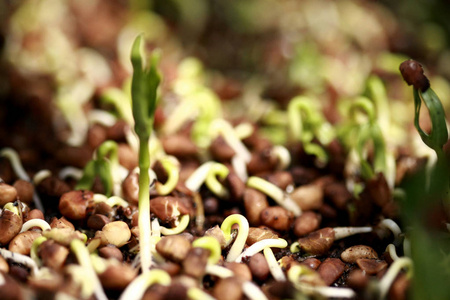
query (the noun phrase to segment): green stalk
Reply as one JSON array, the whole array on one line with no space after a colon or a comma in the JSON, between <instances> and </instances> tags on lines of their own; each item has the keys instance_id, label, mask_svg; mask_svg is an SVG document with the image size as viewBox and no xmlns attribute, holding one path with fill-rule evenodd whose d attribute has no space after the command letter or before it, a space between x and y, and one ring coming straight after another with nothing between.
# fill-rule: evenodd
<instances>
[{"instance_id":1,"label":"green stalk","mask_svg":"<svg viewBox=\"0 0 450 300\"><path fill-rule=\"evenodd\" d=\"M133 67L133 75L131 88L132 102L132 110L135 123L135 131L139 138L139 167L140 171L139 182L139 193L138 198L139 214L138 218L139 224L139 237L141 264L141 269L143 273L147 273L150 269L151 265L151 234L150 211L150 180L149 175L150 161L149 142L152 131L157 101L157 91L160 81L160 77L156 68L158 57L155 53L150 57L149 64L144 68L143 58L141 52L142 36L138 36L133 43L131 54L131 60Z\"/></svg>"}]
</instances>

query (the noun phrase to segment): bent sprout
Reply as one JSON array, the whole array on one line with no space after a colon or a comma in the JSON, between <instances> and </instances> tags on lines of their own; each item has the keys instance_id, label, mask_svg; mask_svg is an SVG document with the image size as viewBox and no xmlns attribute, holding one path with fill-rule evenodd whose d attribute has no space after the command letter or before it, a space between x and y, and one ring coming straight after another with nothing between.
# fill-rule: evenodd
<instances>
[{"instance_id":1,"label":"bent sprout","mask_svg":"<svg viewBox=\"0 0 450 300\"><path fill-rule=\"evenodd\" d=\"M158 194L163 196L169 194L173 191L177 184L179 180L180 164L176 158L172 156L167 156L159 160L162 166L167 173L168 178L165 184L162 184L159 182L156 183L156 190Z\"/></svg>"},{"instance_id":2,"label":"bent sprout","mask_svg":"<svg viewBox=\"0 0 450 300\"><path fill-rule=\"evenodd\" d=\"M245 245L248 236L249 230L249 224L247 219L243 216L239 214L234 214L227 217L223 222L221 226L221 229L224 234L225 239L228 245L232 240L231 229L234 224L239 224L239 231L231 248L230 249L226 259L226 261L231 262L235 261L241 253Z\"/></svg>"}]
</instances>

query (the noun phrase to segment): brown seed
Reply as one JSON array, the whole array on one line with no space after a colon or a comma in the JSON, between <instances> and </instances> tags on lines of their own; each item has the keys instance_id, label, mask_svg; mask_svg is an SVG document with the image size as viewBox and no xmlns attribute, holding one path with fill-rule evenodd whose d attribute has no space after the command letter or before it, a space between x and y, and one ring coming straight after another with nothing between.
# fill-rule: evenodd
<instances>
[{"instance_id":1,"label":"brown seed","mask_svg":"<svg viewBox=\"0 0 450 300\"><path fill-rule=\"evenodd\" d=\"M267 228L249 227L249 232L246 243L250 246L251 245L259 241L266 239L277 239L278 235L271 230Z\"/></svg>"},{"instance_id":2,"label":"brown seed","mask_svg":"<svg viewBox=\"0 0 450 300\"><path fill-rule=\"evenodd\" d=\"M214 285L213 296L218 300L238 300L242 299L243 295L242 287L241 285L241 281L235 277L227 277L229 278L224 278L219 280L215 286Z\"/></svg>"},{"instance_id":3,"label":"brown seed","mask_svg":"<svg viewBox=\"0 0 450 300\"><path fill-rule=\"evenodd\" d=\"M230 200L233 201L238 201L242 199L244 195L246 188L245 184L239 177L235 172L231 171L228 175L225 180L225 185L228 189L230 194Z\"/></svg>"},{"instance_id":4,"label":"brown seed","mask_svg":"<svg viewBox=\"0 0 450 300\"><path fill-rule=\"evenodd\" d=\"M180 282L178 282L174 280L170 285L170 287L166 295L165 296L165 300L187 300L189 299L187 295L188 289L189 286L183 281L185 280L180 280ZM178 280L178 279L179 278L175 279Z\"/></svg>"},{"instance_id":5,"label":"brown seed","mask_svg":"<svg viewBox=\"0 0 450 300\"><path fill-rule=\"evenodd\" d=\"M309 254L316 255L321 255L326 253L331 247L333 243L335 238L334 239L335 234L333 228L327 227L315 231L311 233L307 236L299 239L298 242L301 250Z\"/></svg>"},{"instance_id":6,"label":"brown seed","mask_svg":"<svg viewBox=\"0 0 450 300\"><path fill-rule=\"evenodd\" d=\"M127 131L129 127L128 123L126 121L122 120L118 120L114 125L106 128L107 135L107 139L116 141L119 140L123 140Z\"/></svg>"},{"instance_id":7,"label":"brown seed","mask_svg":"<svg viewBox=\"0 0 450 300\"><path fill-rule=\"evenodd\" d=\"M48 267L57 271L61 270L64 264L69 253L69 250L65 247L61 245L53 240L49 239L40 244L38 248L38 254L42 261L43 265Z\"/></svg>"},{"instance_id":8,"label":"brown seed","mask_svg":"<svg viewBox=\"0 0 450 300\"><path fill-rule=\"evenodd\" d=\"M256 253L256 254L250 257L248 264L249 267L254 279L261 281L265 281L268 277L270 273L269 265L268 265L267 261L262 253Z\"/></svg>"},{"instance_id":9,"label":"brown seed","mask_svg":"<svg viewBox=\"0 0 450 300\"><path fill-rule=\"evenodd\" d=\"M19 179L15 181L13 185L14 187L17 191L17 196L21 202L23 202L29 205L33 202L34 187L33 184L27 181L20 179Z\"/></svg>"},{"instance_id":10,"label":"brown seed","mask_svg":"<svg viewBox=\"0 0 450 300\"><path fill-rule=\"evenodd\" d=\"M312 257L306 259L299 264L304 265L314 270L315 270L320 266L321 262L319 259Z\"/></svg>"},{"instance_id":11,"label":"brown seed","mask_svg":"<svg viewBox=\"0 0 450 300\"><path fill-rule=\"evenodd\" d=\"M125 200L129 202L131 204L138 204L139 199L138 194L139 196L139 174L135 172L130 172L123 182L122 183L122 187L123 193Z\"/></svg>"},{"instance_id":12,"label":"brown seed","mask_svg":"<svg viewBox=\"0 0 450 300\"><path fill-rule=\"evenodd\" d=\"M107 289L116 290L124 290L128 285L137 275L135 270L130 265L126 264L116 264L112 263L108 265L105 271L99 274L99 278L103 287Z\"/></svg>"},{"instance_id":13,"label":"brown seed","mask_svg":"<svg viewBox=\"0 0 450 300\"><path fill-rule=\"evenodd\" d=\"M3 256L0 255L0 272L7 273L9 272L9 266L7 262L3 257Z\"/></svg>"},{"instance_id":14,"label":"brown seed","mask_svg":"<svg viewBox=\"0 0 450 300\"><path fill-rule=\"evenodd\" d=\"M268 207L264 209L261 213L261 220L262 224L267 226L276 230L285 231L289 230L291 225L294 221L294 217L293 213L280 206L271 206L273 207Z\"/></svg>"},{"instance_id":15,"label":"brown seed","mask_svg":"<svg viewBox=\"0 0 450 300\"><path fill-rule=\"evenodd\" d=\"M221 135L220 135L212 141L209 147L209 150L211 154L214 159L220 162L229 162L234 155L235 155L235 151L229 145Z\"/></svg>"},{"instance_id":16,"label":"brown seed","mask_svg":"<svg viewBox=\"0 0 450 300\"><path fill-rule=\"evenodd\" d=\"M324 281L326 285L330 285L336 281L343 273L345 269L345 263L340 260L341 259L335 258L327 258L326 260L321 263L317 270L317 271Z\"/></svg>"},{"instance_id":17,"label":"brown seed","mask_svg":"<svg viewBox=\"0 0 450 300\"><path fill-rule=\"evenodd\" d=\"M73 230L74 232L75 228L74 225L64 217L59 218L53 217L51 221L50 226L52 228L69 228Z\"/></svg>"},{"instance_id":18,"label":"brown seed","mask_svg":"<svg viewBox=\"0 0 450 300\"><path fill-rule=\"evenodd\" d=\"M368 246L364 245L356 245L348 248L344 251L341 254L341 258L344 262L351 263L355 263L358 259L362 258L369 259L377 259L378 255L374 249Z\"/></svg>"},{"instance_id":19,"label":"brown seed","mask_svg":"<svg viewBox=\"0 0 450 300\"><path fill-rule=\"evenodd\" d=\"M38 237L41 236L41 233L36 231L28 231L17 234L10 242L9 245L9 250L13 252L25 255L29 255L33 241Z\"/></svg>"},{"instance_id":20,"label":"brown seed","mask_svg":"<svg viewBox=\"0 0 450 300\"><path fill-rule=\"evenodd\" d=\"M63 194L60 199L59 205L59 209L62 215L69 219L76 220L81 220L85 218L86 214L86 209L89 203L89 202L93 200L94 193L92 191L79 190L73 191Z\"/></svg>"},{"instance_id":21,"label":"brown seed","mask_svg":"<svg viewBox=\"0 0 450 300\"><path fill-rule=\"evenodd\" d=\"M318 229L321 221L321 216L318 214L314 212L310 211L306 211L296 218L294 224L294 229L293 231L296 236L299 237L306 235Z\"/></svg>"},{"instance_id":22,"label":"brown seed","mask_svg":"<svg viewBox=\"0 0 450 300\"><path fill-rule=\"evenodd\" d=\"M250 281L252 280L252 276L251 272L249 268L246 264L234 262L225 262L223 266L233 271L235 277L243 281Z\"/></svg>"},{"instance_id":23,"label":"brown seed","mask_svg":"<svg viewBox=\"0 0 450 300\"><path fill-rule=\"evenodd\" d=\"M39 219L44 220L44 215L42 211L38 209L34 209L25 214L24 215L23 219L24 223L27 221L34 219Z\"/></svg>"},{"instance_id":24,"label":"brown seed","mask_svg":"<svg viewBox=\"0 0 450 300\"><path fill-rule=\"evenodd\" d=\"M114 210L111 206L104 202L99 202L95 204L95 208L94 209L93 214L99 214L103 215L107 217L112 217L113 213L114 215Z\"/></svg>"},{"instance_id":25,"label":"brown seed","mask_svg":"<svg viewBox=\"0 0 450 300\"><path fill-rule=\"evenodd\" d=\"M430 86L428 78L424 75L424 71L421 64L411 59L405 61L401 64L399 68L405 82L409 85L413 85L415 89L420 90L424 93Z\"/></svg>"},{"instance_id":26,"label":"brown seed","mask_svg":"<svg viewBox=\"0 0 450 300\"><path fill-rule=\"evenodd\" d=\"M22 218L20 217L16 214L8 210L4 209L0 217L0 245L5 245L9 243L20 231L22 227Z\"/></svg>"},{"instance_id":27,"label":"brown seed","mask_svg":"<svg viewBox=\"0 0 450 300\"><path fill-rule=\"evenodd\" d=\"M98 124L94 124L89 128L87 136L87 141L89 145L92 149L97 149L107 138L106 132L106 128L103 126Z\"/></svg>"},{"instance_id":28,"label":"brown seed","mask_svg":"<svg viewBox=\"0 0 450 300\"><path fill-rule=\"evenodd\" d=\"M211 236L215 238L219 243L221 246L221 248L224 248L226 244L226 242L223 231L222 231L218 225L215 226L209 229L205 232L204 236Z\"/></svg>"},{"instance_id":29,"label":"brown seed","mask_svg":"<svg viewBox=\"0 0 450 300\"><path fill-rule=\"evenodd\" d=\"M364 271L368 274L370 275L374 275L386 269L388 265L386 261L382 260L374 259L362 258L360 258L356 260L357 265Z\"/></svg>"},{"instance_id":30,"label":"brown seed","mask_svg":"<svg viewBox=\"0 0 450 300\"><path fill-rule=\"evenodd\" d=\"M196 247L190 249L186 257L182 262L184 273L195 278L199 278L203 276L205 272L205 270L210 253L209 250L202 248Z\"/></svg>"},{"instance_id":31,"label":"brown seed","mask_svg":"<svg viewBox=\"0 0 450 300\"><path fill-rule=\"evenodd\" d=\"M37 187L37 191L41 194L45 195L50 198L55 198L55 200L59 199L64 193L70 192L70 187L63 181L57 177L55 176L49 176L44 179L39 183Z\"/></svg>"},{"instance_id":32,"label":"brown seed","mask_svg":"<svg viewBox=\"0 0 450 300\"><path fill-rule=\"evenodd\" d=\"M256 151L252 152L251 159L247 165L248 173L252 175L257 174L268 172L272 172L276 167L278 160L275 155L272 155L272 146Z\"/></svg>"},{"instance_id":33,"label":"brown seed","mask_svg":"<svg viewBox=\"0 0 450 300\"><path fill-rule=\"evenodd\" d=\"M127 169L132 170L138 166L138 157L134 152L132 148L127 144L121 143L119 143L118 147L118 151L119 163Z\"/></svg>"},{"instance_id":34,"label":"brown seed","mask_svg":"<svg viewBox=\"0 0 450 300\"><path fill-rule=\"evenodd\" d=\"M274 172L269 174L266 178L268 181L274 184L283 190L285 190L289 185L293 184L294 181L291 173L287 171L276 171Z\"/></svg>"},{"instance_id":35,"label":"brown seed","mask_svg":"<svg viewBox=\"0 0 450 300\"><path fill-rule=\"evenodd\" d=\"M151 199L150 203L151 211L161 220L166 223L171 223L175 221L180 215L184 215L189 213L189 211L184 205L182 198L178 198L170 196L165 196L163 197L158 197Z\"/></svg>"},{"instance_id":36,"label":"brown seed","mask_svg":"<svg viewBox=\"0 0 450 300\"><path fill-rule=\"evenodd\" d=\"M109 244L105 246L98 249L99 256L107 259L112 258L117 260L120 262L124 261L123 260L123 255L121 251L115 245Z\"/></svg>"},{"instance_id":37,"label":"brown seed","mask_svg":"<svg viewBox=\"0 0 450 300\"><path fill-rule=\"evenodd\" d=\"M0 207L3 207L6 203L13 202L16 200L17 196L17 192L16 188L10 185L3 182L0 182Z\"/></svg>"},{"instance_id":38,"label":"brown seed","mask_svg":"<svg viewBox=\"0 0 450 300\"><path fill-rule=\"evenodd\" d=\"M179 235L172 236L166 236L161 239L156 245L156 251L164 257L175 262L180 262L185 259L191 247L191 244L187 238L183 236Z\"/></svg>"},{"instance_id":39,"label":"brown seed","mask_svg":"<svg viewBox=\"0 0 450 300\"><path fill-rule=\"evenodd\" d=\"M301 186L296 188L290 195L293 200L298 204L303 211L319 209L323 203L323 190L321 184L318 183L318 180L310 184Z\"/></svg>"},{"instance_id":40,"label":"brown seed","mask_svg":"<svg viewBox=\"0 0 450 300\"><path fill-rule=\"evenodd\" d=\"M334 181L324 186L324 195L326 198L331 200L335 207L342 210L345 209L348 203L352 197L352 194L349 192L344 183L335 181Z\"/></svg>"},{"instance_id":41,"label":"brown seed","mask_svg":"<svg viewBox=\"0 0 450 300\"><path fill-rule=\"evenodd\" d=\"M57 293L60 288L64 283L64 280L62 275L51 269L46 269L46 276L39 276L29 277L28 280L27 285L39 295L38 298L42 297L43 299L47 295L53 295Z\"/></svg>"},{"instance_id":42,"label":"brown seed","mask_svg":"<svg viewBox=\"0 0 450 300\"><path fill-rule=\"evenodd\" d=\"M407 299L406 296L408 294L407 291L408 290L411 283L406 274L402 273L395 279L395 280L392 284L389 290L389 295L388 299L403 300Z\"/></svg>"},{"instance_id":43,"label":"brown seed","mask_svg":"<svg viewBox=\"0 0 450 300\"><path fill-rule=\"evenodd\" d=\"M100 214L96 214L92 215L88 218L87 225L90 229L96 230L100 230L107 224L111 222L108 217L105 216Z\"/></svg>"},{"instance_id":44,"label":"brown seed","mask_svg":"<svg viewBox=\"0 0 450 300\"><path fill-rule=\"evenodd\" d=\"M30 295L29 294L26 298L26 293L23 289L21 284L19 284L18 280L14 279L14 274L13 276L12 272L13 267L8 275L6 272L5 274L0 274L4 277L4 282L1 287L2 287L2 291L1 296L2 299L21 300L28 299ZM24 270L23 268L17 267L18 268ZM26 277L29 274L25 274ZM16 267L15 265L12 266Z\"/></svg>"},{"instance_id":45,"label":"brown seed","mask_svg":"<svg viewBox=\"0 0 450 300\"><path fill-rule=\"evenodd\" d=\"M349 287L359 290L363 290L367 285L369 281L369 276L367 276L366 272L360 269L356 268L351 271L350 272L347 278L347 283Z\"/></svg>"},{"instance_id":46,"label":"brown seed","mask_svg":"<svg viewBox=\"0 0 450 300\"><path fill-rule=\"evenodd\" d=\"M385 178L383 174L382 172L378 173L376 177L372 179L367 181L366 186L366 188L369 193L372 200L377 206L382 207L384 206L392 200L391 197L391 191Z\"/></svg>"},{"instance_id":47,"label":"brown seed","mask_svg":"<svg viewBox=\"0 0 450 300\"><path fill-rule=\"evenodd\" d=\"M124 245L130 240L131 236L131 232L128 226L125 222L121 221L116 221L105 224L101 231L97 231L96 236L98 235L102 240L102 245L112 244L118 247L122 247Z\"/></svg>"},{"instance_id":48,"label":"brown seed","mask_svg":"<svg viewBox=\"0 0 450 300\"><path fill-rule=\"evenodd\" d=\"M180 134L171 135L162 139L162 144L164 149L167 154L175 156L179 158L183 158L196 157L198 152L197 148L189 136Z\"/></svg>"},{"instance_id":49,"label":"brown seed","mask_svg":"<svg viewBox=\"0 0 450 300\"><path fill-rule=\"evenodd\" d=\"M244 192L244 197L243 195L245 209L246 211L246 216L251 226L257 226L261 225L261 212L269 206L267 200L266 195L259 191L251 188L246 188Z\"/></svg>"}]
</instances>

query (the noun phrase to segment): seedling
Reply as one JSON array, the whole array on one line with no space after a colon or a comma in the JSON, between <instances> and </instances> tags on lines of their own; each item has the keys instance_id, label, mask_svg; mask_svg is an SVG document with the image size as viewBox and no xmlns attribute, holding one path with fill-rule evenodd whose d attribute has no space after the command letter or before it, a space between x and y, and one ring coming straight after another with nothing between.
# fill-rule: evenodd
<instances>
[{"instance_id":1,"label":"seedling","mask_svg":"<svg viewBox=\"0 0 450 300\"><path fill-rule=\"evenodd\" d=\"M132 99L132 109L135 122L135 131L139 139L139 168L140 172L139 181L139 216L138 220L139 224L139 239L141 262L141 268L144 273L149 271L151 264L151 244L150 201L149 196L150 183L149 170L150 166L149 147L149 140L152 132L155 112L157 104L157 89L161 79L156 67L158 59L158 55L154 52L148 61L148 65L144 68L143 58L141 54L142 40L142 36L138 36L133 43L131 54L131 60L133 67L133 74L131 91Z\"/></svg>"},{"instance_id":2,"label":"seedling","mask_svg":"<svg viewBox=\"0 0 450 300\"><path fill-rule=\"evenodd\" d=\"M249 224L246 218L239 214L234 214L229 216L222 222L221 229L224 234L225 239L227 243L232 241L231 231L231 227L235 224L239 224L239 231L237 235L231 248L230 249L226 259L229 262L235 261L241 253L245 245L248 236L249 230Z\"/></svg>"}]
</instances>

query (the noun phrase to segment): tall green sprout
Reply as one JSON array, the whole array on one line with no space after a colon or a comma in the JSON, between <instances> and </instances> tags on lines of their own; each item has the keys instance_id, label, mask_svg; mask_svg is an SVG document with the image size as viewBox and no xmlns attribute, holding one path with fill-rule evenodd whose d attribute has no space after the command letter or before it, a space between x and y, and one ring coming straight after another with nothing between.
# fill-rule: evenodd
<instances>
[{"instance_id":1,"label":"tall green sprout","mask_svg":"<svg viewBox=\"0 0 450 300\"><path fill-rule=\"evenodd\" d=\"M131 54L131 60L133 67L133 74L131 90L133 115L135 122L135 131L139 139L139 167L140 171L139 182L139 240L140 246L141 268L144 273L149 271L151 264L151 248L150 201L150 186L149 169L150 165L149 148L149 141L152 131L154 120L154 116L157 103L157 89L161 79L156 67L158 59L158 55L154 52L150 57L146 66L144 66L143 58L141 54L142 36L138 36L133 43Z\"/></svg>"},{"instance_id":2,"label":"tall green sprout","mask_svg":"<svg viewBox=\"0 0 450 300\"><path fill-rule=\"evenodd\" d=\"M414 264L413 290L412 299L450 299L450 288L448 284L450 277L450 266L449 262L450 244L448 237L448 232L443 232L426 225L430 210L443 207L448 217L450 211L449 196L450 171L448 161L443 149L448 140L448 133L446 123L445 112L440 100L431 88L428 79L423 73L422 67L417 61L407 60L400 65L400 70L406 83L413 86L413 91L415 111L414 124L423 142L436 152L437 160L431 172L420 172L406 183L407 200L402 207L402 218L410 229L411 254ZM427 106L432 128L428 134L420 126L420 113L422 102ZM424 182L429 180L430 184L424 188Z\"/></svg>"}]
</instances>

